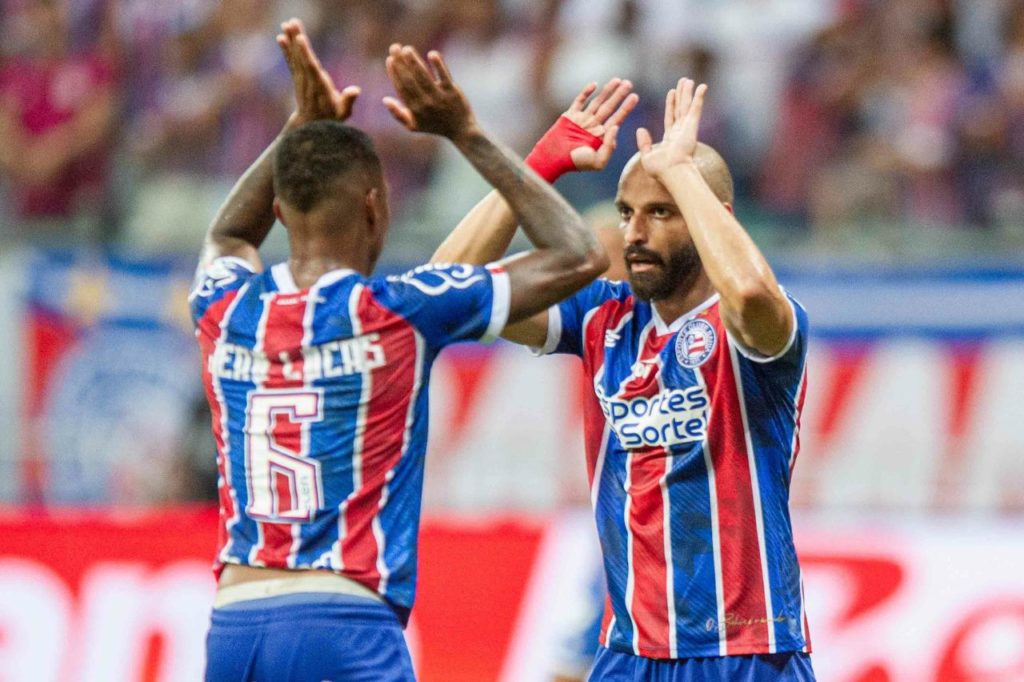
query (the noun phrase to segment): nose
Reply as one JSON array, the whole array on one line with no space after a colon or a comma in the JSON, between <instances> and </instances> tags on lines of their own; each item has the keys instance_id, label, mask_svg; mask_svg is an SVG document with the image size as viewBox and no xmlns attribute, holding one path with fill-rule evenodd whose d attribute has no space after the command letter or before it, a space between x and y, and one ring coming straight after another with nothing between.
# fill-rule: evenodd
<instances>
[{"instance_id":1,"label":"nose","mask_svg":"<svg viewBox=\"0 0 1024 682\"><path fill-rule=\"evenodd\" d=\"M647 231L642 218L639 212L634 212L627 221L624 230L624 240L627 245L636 244L645 244L647 241Z\"/></svg>"}]
</instances>

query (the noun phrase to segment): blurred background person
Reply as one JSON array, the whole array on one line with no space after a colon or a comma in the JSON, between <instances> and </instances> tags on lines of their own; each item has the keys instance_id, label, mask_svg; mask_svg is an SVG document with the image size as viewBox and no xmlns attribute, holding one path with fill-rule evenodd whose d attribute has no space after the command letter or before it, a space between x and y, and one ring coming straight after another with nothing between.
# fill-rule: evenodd
<instances>
[{"instance_id":1,"label":"blurred background person","mask_svg":"<svg viewBox=\"0 0 1024 682\"><path fill-rule=\"evenodd\" d=\"M118 217L108 209L111 136L116 123L118 89L116 68L101 52L90 48L73 52L68 6L61 0L29 0L14 9L5 24L15 46L0 70L0 167L9 180L8 211L3 219L6 236L52 245L102 239L110 232L109 222Z\"/></svg>"}]
</instances>

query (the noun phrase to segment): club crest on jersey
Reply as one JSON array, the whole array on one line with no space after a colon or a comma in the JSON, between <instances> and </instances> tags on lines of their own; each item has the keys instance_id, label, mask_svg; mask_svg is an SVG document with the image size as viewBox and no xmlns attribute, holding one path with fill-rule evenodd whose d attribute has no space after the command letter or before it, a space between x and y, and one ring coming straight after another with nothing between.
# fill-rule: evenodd
<instances>
[{"instance_id":1,"label":"club crest on jersey","mask_svg":"<svg viewBox=\"0 0 1024 682\"><path fill-rule=\"evenodd\" d=\"M676 358L682 366L693 369L701 365L711 357L717 342L717 337L714 327L704 319L698 318L687 321L677 335L675 346Z\"/></svg>"}]
</instances>

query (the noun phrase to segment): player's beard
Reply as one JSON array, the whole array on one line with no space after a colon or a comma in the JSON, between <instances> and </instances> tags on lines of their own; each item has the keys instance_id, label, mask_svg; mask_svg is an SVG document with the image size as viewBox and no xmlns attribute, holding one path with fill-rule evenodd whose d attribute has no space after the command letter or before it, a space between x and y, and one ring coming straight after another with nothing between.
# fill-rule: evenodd
<instances>
[{"instance_id":1,"label":"player's beard","mask_svg":"<svg viewBox=\"0 0 1024 682\"><path fill-rule=\"evenodd\" d=\"M642 300L649 301L663 300L676 292L688 288L698 277L702 269L702 261L695 245L690 243L670 253L667 263L655 252L637 245L628 245L623 253L626 259L630 282L633 293ZM635 272L629 265L631 257L641 256L654 263L656 267L644 272Z\"/></svg>"}]
</instances>

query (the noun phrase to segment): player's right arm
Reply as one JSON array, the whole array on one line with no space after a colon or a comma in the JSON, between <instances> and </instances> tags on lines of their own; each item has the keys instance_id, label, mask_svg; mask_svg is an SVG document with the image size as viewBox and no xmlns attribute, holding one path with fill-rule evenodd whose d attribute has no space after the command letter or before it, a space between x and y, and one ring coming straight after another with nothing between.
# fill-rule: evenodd
<instances>
[{"instance_id":1,"label":"player's right arm","mask_svg":"<svg viewBox=\"0 0 1024 682\"><path fill-rule=\"evenodd\" d=\"M608 266L607 256L593 233L578 214L551 186L523 164L521 160L493 140L479 127L462 92L454 82L440 54L432 52L428 55L429 67L412 47L393 45L386 63L389 75L401 99L386 98L385 103L397 120L410 130L434 133L448 137L466 158L508 203L515 222L519 223L534 246L534 250L509 259L500 264L509 277L510 295L508 322L513 323L530 318L577 291L602 273ZM546 333L546 324L543 333L524 341L542 343Z\"/></svg>"},{"instance_id":2,"label":"player's right arm","mask_svg":"<svg viewBox=\"0 0 1024 682\"><path fill-rule=\"evenodd\" d=\"M595 95L597 83L587 84L555 124L549 129L527 157L525 163L551 184L566 171L603 171L615 149L619 126L639 102L629 81L613 78ZM517 228L516 218L511 208L498 191L492 191L471 210L433 254L431 263L446 263L450 262L482 265L499 259L505 254ZM536 347L544 345L549 325L547 310L505 327L502 336L510 341Z\"/></svg>"}]
</instances>

